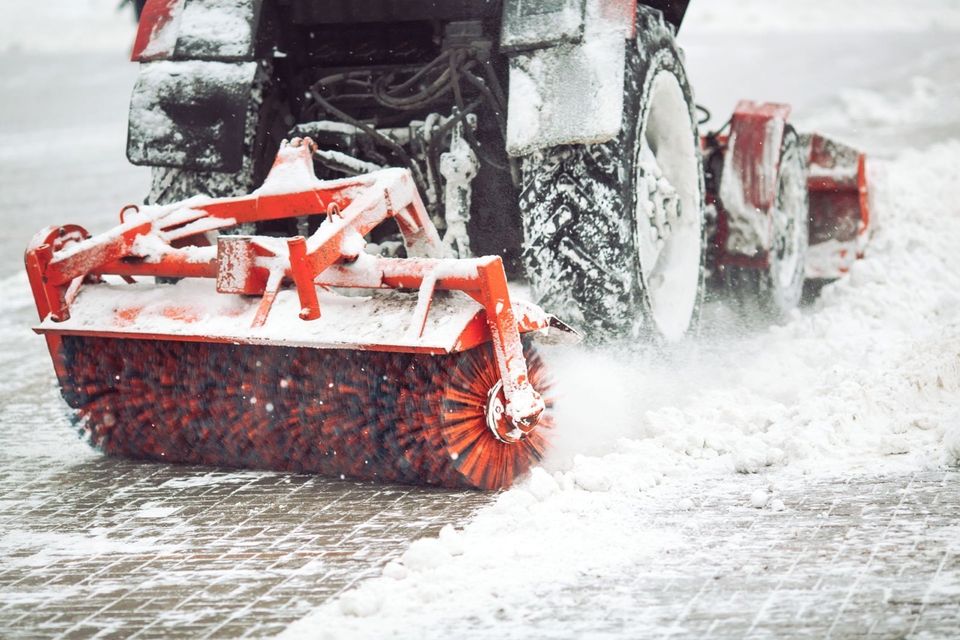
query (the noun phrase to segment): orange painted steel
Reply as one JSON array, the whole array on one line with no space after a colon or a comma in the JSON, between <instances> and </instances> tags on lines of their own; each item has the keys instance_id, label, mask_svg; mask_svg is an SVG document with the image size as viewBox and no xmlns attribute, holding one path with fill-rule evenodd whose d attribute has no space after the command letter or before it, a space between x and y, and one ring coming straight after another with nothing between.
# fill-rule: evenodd
<instances>
[{"instance_id":1,"label":"orange painted steel","mask_svg":"<svg viewBox=\"0 0 960 640\"><path fill-rule=\"evenodd\" d=\"M872 230L866 155L853 148L818 134L810 136L810 165L813 170L807 181L810 207L810 245L831 242L835 243L832 261L816 270L815 277L829 279L839 277L849 271L855 260L862 258Z\"/></svg>"},{"instance_id":2,"label":"orange painted steel","mask_svg":"<svg viewBox=\"0 0 960 640\"><path fill-rule=\"evenodd\" d=\"M545 403L531 386L519 331L546 328L526 318L519 321L513 309L501 258L493 256L461 260L444 258L440 240L407 170L390 169L354 178L322 182L313 173L314 143L309 139L296 139L283 144L264 186L248 196L218 199L194 199L160 208L124 209L120 226L94 237L79 227L63 227L39 233L26 252L26 265L41 320L63 322L69 319L71 302L80 287L105 275L216 279L219 293L263 296L253 326L265 324L281 282L292 282L300 299L300 318L313 321L323 314L315 287L347 287L389 289L421 289L426 314L434 290L460 290L475 299L485 309L485 328L469 324L458 346L461 350L490 340L507 404L507 416L526 434L536 426ZM328 218L312 236L282 239L259 236L219 236L215 258L210 247L181 246L186 239L240 224L327 213ZM387 219L395 219L410 253L426 256L392 259L364 255L362 269L355 265L363 250L362 237ZM43 330L56 363L58 358L61 335L118 337L119 332L60 330L48 323ZM178 341L218 341L216 337L148 334L153 337ZM355 347L375 351L399 351L396 345L359 344ZM424 352L412 344L408 352ZM58 240L69 233L71 242ZM190 322L189 314L177 319ZM132 319L140 310L130 309Z\"/></svg>"}]
</instances>

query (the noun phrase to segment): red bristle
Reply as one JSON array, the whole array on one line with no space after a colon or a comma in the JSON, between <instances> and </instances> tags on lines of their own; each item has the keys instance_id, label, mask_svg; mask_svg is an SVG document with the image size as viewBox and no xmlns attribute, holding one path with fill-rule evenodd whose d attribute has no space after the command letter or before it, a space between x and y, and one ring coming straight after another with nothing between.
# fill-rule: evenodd
<instances>
[{"instance_id":1,"label":"red bristle","mask_svg":"<svg viewBox=\"0 0 960 640\"><path fill-rule=\"evenodd\" d=\"M397 426L400 440L406 447L410 464L422 468L430 483L446 486L461 486L491 489L506 487L543 457L546 446L545 434L553 427L550 396L551 386L542 361L530 344L524 348L531 384L543 395L548 407L535 430L519 442L509 445L496 439L487 426L486 419L487 394L499 378L492 348L487 345L469 351L440 358L415 358L408 372L409 388L403 395L401 418Z\"/></svg>"},{"instance_id":2,"label":"red bristle","mask_svg":"<svg viewBox=\"0 0 960 640\"><path fill-rule=\"evenodd\" d=\"M487 392L498 379L490 345L464 353L438 357L374 352L146 340L64 337L63 358L68 376L61 382L65 398L74 407L92 443L109 454L170 462L315 473L396 482L491 489L507 486L543 455L543 431L552 425L546 413L537 430L516 445L502 444L488 431L484 417ZM543 393L547 391L542 364L531 348L526 348L531 382Z\"/></svg>"}]
</instances>

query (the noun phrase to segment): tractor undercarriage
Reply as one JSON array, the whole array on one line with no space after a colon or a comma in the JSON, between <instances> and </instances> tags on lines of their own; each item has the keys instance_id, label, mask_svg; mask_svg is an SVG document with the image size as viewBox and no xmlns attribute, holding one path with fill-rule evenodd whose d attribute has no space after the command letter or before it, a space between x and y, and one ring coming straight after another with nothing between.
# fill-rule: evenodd
<instances>
[{"instance_id":1,"label":"tractor undercarriage","mask_svg":"<svg viewBox=\"0 0 960 640\"><path fill-rule=\"evenodd\" d=\"M75 224L45 229L32 242L25 257L41 323L64 397L93 444L113 454L158 460L303 471L381 480L491 489L507 486L544 456L553 422L552 381L532 341L576 342L580 335L557 318L577 323L592 342L674 342L697 333L706 286L715 285L747 313L778 321L795 309L805 282L840 277L863 252L870 228L865 159L859 152L818 135L797 135L788 122L788 105L743 101L723 130L700 137L697 108L675 38L687 3L614 0L363 0L149 0L133 52L142 69L131 100L128 157L153 168L154 186L145 206L126 206L117 228L94 236ZM528 283L540 306L515 300L507 278Z\"/></svg>"}]
</instances>

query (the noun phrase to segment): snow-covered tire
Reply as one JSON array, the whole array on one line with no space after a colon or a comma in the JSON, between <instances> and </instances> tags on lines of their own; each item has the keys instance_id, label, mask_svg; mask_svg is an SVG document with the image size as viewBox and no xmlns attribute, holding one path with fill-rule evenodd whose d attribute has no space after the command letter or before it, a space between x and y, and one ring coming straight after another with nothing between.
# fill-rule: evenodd
<instances>
[{"instance_id":1,"label":"snow-covered tire","mask_svg":"<svg viewBox=\"0 0 960 640\"><path fill-rule=\"evenodd\" d=\"M151 167L151 187L146 200L146 204L167 204L200 195L218 198L245 195L258 186L265 177L286 127L283 117L286 112L284 104L277 96L270 79L271 70L268 64L262 64L256 76L248 105L242 163L239 171L231 173L200 171L170 167Z\"/></svg>"},{"instance_id":2,"label":"snow-covered tire","mask_svg":"<svg viewBox=\"0 0 960 640\"><path fill-rule=\"evenodd\" d=\"M772 246L768 254L767 269L760 269L729 265L724 268L725 283L737 308L746 319L756 319L764 322L785 320L792 310L798 306L803 295L809 234L809 208L807 184L807 164L799 137L792 127L787 126L781 146L775 203L771 210Z\"/></svg>"},{"instance_id":3,"label":"snow-covered tire","mask_svg":"<svg viewBox=\"0 0 960 640\"><path fill-rule=\"evenodd\" d=\"M537 298L549 310L581 325L593 341L638 337L675 342L698 326L704 283L703 181L695 105L672 29L659 12L643 6L637 6L637 38L627 44L623 122L618 138L602 144L561 146L533 153L523 159L523 184L520 202L524 231L523 259L528 279ZM674 190L681 209L660 249L650 235L658 232L651 222L654 198L646 192L653 190L647 152L651 152Z\"/></svg>"}]
</instances>

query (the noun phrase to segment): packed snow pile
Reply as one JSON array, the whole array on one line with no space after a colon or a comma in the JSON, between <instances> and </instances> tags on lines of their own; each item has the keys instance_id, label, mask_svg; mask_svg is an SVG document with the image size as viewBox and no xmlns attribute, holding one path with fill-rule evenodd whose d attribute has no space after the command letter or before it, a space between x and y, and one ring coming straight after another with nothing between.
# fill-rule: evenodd
<instances>
[{"instance_id":1,"label":"packed snow pile","mask_svg":"<svg viewBox=\"0 0 960 640\"><path fill-rule=\"evenodd\" d=\"M960 460L960 410L955 401L960 391L960 255L954 244L960 236L960 142L953 141L872 164L874 212L880 221L868 255L847 277L827 287L814 308L798 313L791 322L753 337L726 336L677 353L620 355L578 352L553 355L565 388L560 390L558 450L548 463L481 513L461 531L446 528L437 539L416 541L402 558L385 566L383 577L369 581L289 628L285 637L357 638L411 637L404 632L445 619L493 623L516 610L535 608L536 592L545 585L574 584L580 576L626 566L666 544L671 534L647 530L638 497L664 483L677 486L705 476L764 473L774 477L806 473L926 469L958 464ZM788 507L764 489L745 494L744 505L776 512Z\"/></svg>"},{"instance_id":2,"label":"packed snow pile","mask_svg":"<svg viewBox=\"0 0 960 640\"><path fill-rule=\"evenodd\" d=\"M907 134L920 145L924 140L936 141L955 130L960 124L960 114L956 109L960 96L960 82L949 59L923 69L923 74L909 74L883 87L851 87L839 90L829 104L804 121L804 126L818 130L846 132L870 146L870 150L898 147Z\"/></svg>"},{"instance_id":3,"label":"packed snow pile","mask_svg":"<svg viewBox=\"0 0 960 640\"><path fill-rule=\"evenodd\" d=\"M938 94L940 90L933 79L920 76L916 76L910 79L909 87L899 96L894 99L886 99L873 90L856 88L840 92L840 100L848 117L853 121L863 123L869 126L895 126L912 125L935 118L943 106Z\"/></svg>"}]
</instances>

